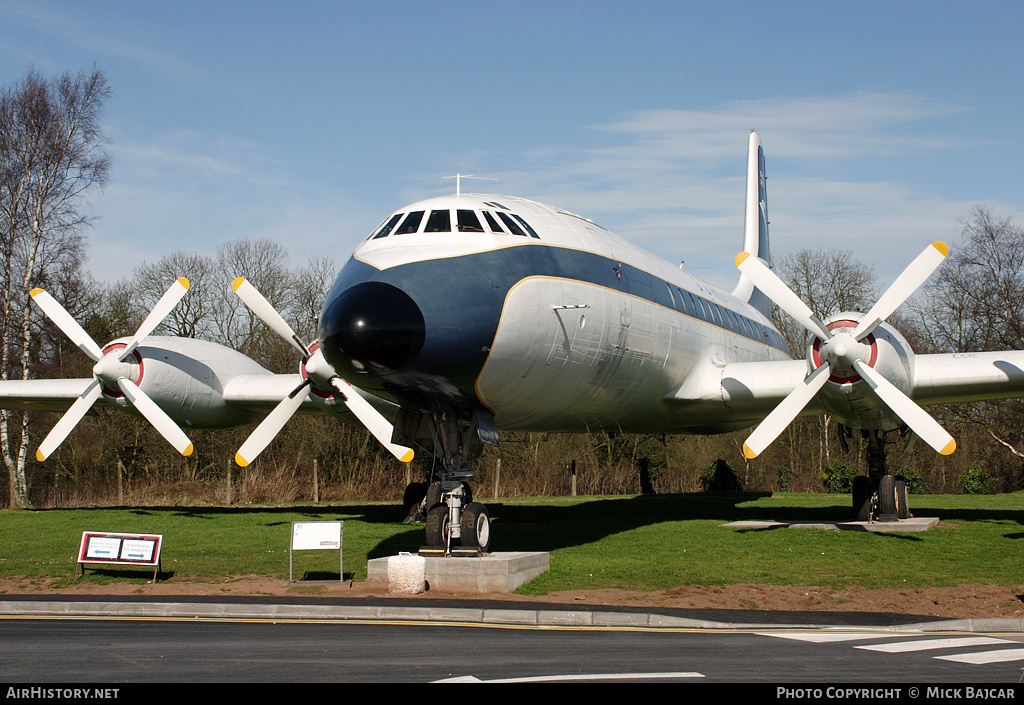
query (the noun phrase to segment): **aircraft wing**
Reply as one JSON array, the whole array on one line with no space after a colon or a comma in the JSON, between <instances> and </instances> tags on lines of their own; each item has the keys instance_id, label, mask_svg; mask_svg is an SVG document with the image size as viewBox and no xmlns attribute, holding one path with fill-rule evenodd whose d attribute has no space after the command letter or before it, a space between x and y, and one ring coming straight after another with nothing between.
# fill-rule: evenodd
<instances>
[{"instance_id":1,"label":"aircraft wing","mask_svg":"<svg viewBox=\"0 0 1024 705\"><path fill-rule=\"evenodd\" d=\"M803 383L808 371L806 360L796 360L724 363L716 360L713 355L704 358L695 366L682 385L664 398L675 423L697 431L716 432L745 428L763 419L796 388ZM818 407L810 406L805 413L815 413Z\"/></svg>"},{"instance_id":2,"label":"aircraft wing","mask_svg":"<svg viewBox=\"0 0 1024 705\"><path fill-rule=\"evenodd\" d=\"M672 411L676 423L699 430L718 431L742 428L761 421L803 384L808 376L808 363L803 360L717 364L706 358L691 373L683 384L663 399ZM1024 397L1024 350L992 352L914 355L911 360L912 399L920 405L959 403L990 399ZM801 410L801 416L823 413L823 408L813 399Z\"/></svg>"},{"instance_id":3,"label":"aircraft wing","mask_svg":"<svg viewBox=\"0 0 1024 705\"><path fill-rule=\"evenodd\" d=\"M289 396L302 381L298 374L244 374L235 376L224 386L223 399L228 405L265 413L272 411L284 398ZM347 386L346 394L353 392L364 399L379 412L392 420L397 412L398 406L355 387ZM329 405L329 410L344 420L358 421L346 404L340 403ZM325 406L307 399L299 409L299 413L325 411Z\"/></svg>"},{"instance_id":4,"label":"aircraft wing","mask_svg":"<svg viewBox=\"0 0 1024 705\"><path fill-rule=\"evenodd\" d=\"M17 410L65 412L92 382L91 378L79 379L49 379L11 380L0 382L0 408Z\"/></svg>"},{"instance_id":5,"label":"aircraft wing","mask_svg":"<svg viewBox=\"0 0 1024 705\"><path fill-rule=\"evenodd\" d=\"M92 382L92 378L73 378L69 379L46 379L12 380L0 382L0 409L60 412L66 411ZM234 376L223 388L223 401L230 405L256 412L266 413L270 411L300 383L300 377L296 374L247 374ZM306 402L302 411L314 411L319 409L311 402ZM104 403L106 399L102 397L96 403Z\"/></svg>"},{"instance_id":6,"label":"aircraft wing","mask_svg":"<svg viewBox=\"0 0 1024 705\"><path fill-rule=\"evenodd\" d=\"M992 352L918 355L914 356L913 383L913 399L922 404L953 403L1024 396L1024 351L998 351Z\"/></svg>"}]
</instances>

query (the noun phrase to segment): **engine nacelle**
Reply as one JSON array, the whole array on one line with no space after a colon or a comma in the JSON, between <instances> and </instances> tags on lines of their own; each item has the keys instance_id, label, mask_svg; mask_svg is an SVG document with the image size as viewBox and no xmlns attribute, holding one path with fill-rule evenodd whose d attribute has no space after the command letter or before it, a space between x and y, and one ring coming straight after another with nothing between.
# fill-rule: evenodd
<instances>
[{"instance_id":1,"label":"engine nacelle","mask_svg":"<svg viewBox=\"0 0 1024 705\"><path fill-rule=\"evenodd\" d=\"M843 425L855 429L894 430L904 425L903 421L884 404L872 390L867 380L863 379L852 366L836 364L837 355L828 349L832 342L826 343L815 336L807 346L807 359L811 370L827 362L833 363L833 372L818 397L821 407ZM875 370L907 396L911 396L914 353L905 338L889 324L881 322L873 332L857 343L856 357ZM826 322L827 328L835 334L843 332L852 333L864 313L846 312L831 316ZM848 356L849 351L843 350L843 356Z\"/></svg>"},{"instance_id":2,"label":"engine nacelle","mask_svg":"<svg viewBox=\"0 0 1024 705\"><path fill-rule=\"evenodd\" d=\"M132 369L128 377L176 422L184 428L215 429L244 425L258 420L260 415L225 403L223 389L232 378L241 375L267 375L271 373L240 352L212 342L190 338L152 336L145 338L126 360ZM103 388L103 396L107 402L128 410L134 409L118 389ZM104 352L126 344L128 338L114 341L106 346Z\"/></svg>"}]
</instances>

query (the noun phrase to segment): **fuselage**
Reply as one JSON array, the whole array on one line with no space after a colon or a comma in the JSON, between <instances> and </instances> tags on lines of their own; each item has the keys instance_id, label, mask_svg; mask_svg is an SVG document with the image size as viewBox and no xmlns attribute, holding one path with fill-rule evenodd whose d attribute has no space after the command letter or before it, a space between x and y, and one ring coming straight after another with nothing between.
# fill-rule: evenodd
<instances>
[{"instance_id":1,"label":"fuselage","mask_svg":"<svg viewBox=\"0 0 1024 705\"><path fill-rule=\"evenodd\" d=\"M701 425L675 412L663 399L678 387L710 347L728 363L788 359L785 343L770 321L754 307L631 244L586 219L551 206L508 196L466 194L428 199L395 212L358 247L335 281L321 313L319 336L327 360L351 383L418 411L487 409L499 428L509 430L682 432Z\"/></svg>"}]
</instances>

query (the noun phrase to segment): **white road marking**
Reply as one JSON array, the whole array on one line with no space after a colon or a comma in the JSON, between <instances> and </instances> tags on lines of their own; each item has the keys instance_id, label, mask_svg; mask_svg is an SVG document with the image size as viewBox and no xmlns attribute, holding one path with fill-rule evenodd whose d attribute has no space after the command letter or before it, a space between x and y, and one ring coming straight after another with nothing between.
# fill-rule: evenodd
<instances>
[{"instance_id":1,"label":"white road marking","mask_svg":"<svg viewBox=\"0 0 1024 705\"><path fill-rule=\"evenodd\" d=\"M755 634L814 643L829 643L881 638L893 638L900 635L869 633L853 633L839 632L835 633L815 631L811 632L763 632Z\"/></svg>"},{"instance_id":2,"label":"white road marking","mask_svg":"<svg viewBox=\"0 0 1024 705\"><path fill-rule=\"evenodd\" d=\"M652 673L620 673L558 675L500 679L482 680L474 676L463 676L440 680L434 682L441 683L455 683L476 682L499 683L563 682L580 681L600 681L611 680L620 681L662 679L697 678L705 678L703 674L695 672L656 672Z\"/></svg>"},{"instance_id":3,"label":"white road marking","mask_svg":"<svg viewBox=\"0 0 1024 705\"><path fill-rule=\"evenodd\" d=\"M891 653L900 653L929 650L1014 643L1007 640L988 637L964 637L962 638L953 638L920 640L886 644L867 645L855 646L859 649Z\"/></svg>"},{"instance_id":4,"label":"white road marking","mask_svg":"<svg viewBox=\"0 0 1024 705\"><path fill-rule=\"evenodd\" d=\"M1024 660L1024 648L1020 649L1012 649L973 653L957 655L937 656L936 659L979 665Z\"/></svg>"}]
</instances>

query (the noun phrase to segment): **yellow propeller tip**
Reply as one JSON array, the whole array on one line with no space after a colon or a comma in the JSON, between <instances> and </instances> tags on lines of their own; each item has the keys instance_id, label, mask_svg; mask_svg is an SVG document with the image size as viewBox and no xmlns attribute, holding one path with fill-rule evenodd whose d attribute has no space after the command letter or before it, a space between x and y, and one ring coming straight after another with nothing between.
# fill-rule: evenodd
<instances>
[{"instance_id":1,"label":"yellow propeller tip","mask_svg":"<svg viewBox=\"0 0 1024 705\"><path fill-rule=\"evenodd\" d=\"M758 454L754 451L745 443L742 448L744 456L748 459L752 459L756 458Z\"/></svg>"},{"instance_id":2,"label":"yellow propeller tip","mask_svg":"<svg viewBox=\"0 0 1024 705\"><path fill-rule=\"evenodd\" d=\"M948 246L945 242L937 241L932 243L932 246L941 253L944 257L948 256L949 250Z\"/></svg>"},{"instance_id":3,"label":"yellow propeller tip","mask_svg":"<svg viewBox=\"0 0 1024 705\"><path fill-rule=\"evenodd\" d=\"M232 285L233 291L237 291L240 286L244 283L246 277L238 277L233 281Z\"/></svg>"},{"instance_id":4,"label":"yellow propeller tip","mask_svg":"<svg viewBox=\"0 0 1024 705\"><path fill-rule=\"evenodd\" d=\"M194 449L194 444L190 443L189 444L182 452L182 455L188 457L186 456L190 456L193 453Z\"/></svg>"},{"instance_id":5,"label":"yellow propeller tip","mask_svg":"<svg viewBox=\"0 0 1024 705\"><path fill-rule=\"evenodd\" d=\"M237 465L241 467L245 467L249 465L249 461L242 456L237 452L234 459Z\"/></svg>"},{"instance_id":6,"label":"yellow propeller tip","mask_svg":"<svg viewBox=\"0 0 1024 705\"><path fill-rule=\"evenodd\" d=\"M400 459L399 457L400 462L407 463L413 460L415 454L413 449L409 449L407 453L405 453Z\"/></svg>"},{"instance_id":7,"label":"yellow propeller tip","mask_svg":"<svg viewBox=\"0 0 1024 705\"><path fill-rule=\"evenodd\" d=\"M39 294L44 292L44 289L40 288L36 287L38 288L34 288L30 291L30 295L34 297Z\"/></svg>"},{"instance_id":8,"label":"yellow propeller tip","mask_svg":"<svg viewBox=\"0 0 1024 705\"><path fill-rule=\"evenodd\" d=\"M947 445L940 451L940 454L945 455L951 455L956 449L956 441L952 438Z\"/></svg>"},{"instance_id":9,"label":"yellow propeller tip","mask_svg":"<svg viewBox=\"0 0 1024 705\"><path fill-rule=\"evenodd\" d=\"M47 456L45 456L42 452L42 451L37 449L36 454L36 459L40 462L41 462L45 461Z\"/></svg>"},{"instance_id":10,"label":"yellow propeller tip","mask_svg":"<svg viewBox=\"0 0 1024 705\"><path fill-rule=\"evenodd\" d=\"M735 265L738 267L748 258L752 255L748 252L741 252L736 256L735 261Z\"/></svg>"},{"instance_id":11,"label":"yellow propeller tip","mask_svg":"<svg viewBox=\"0 0 1024 705\"><path fill-rule=\"evenodd\" d=\"M180 277L177 281L179 283L187 290L190 288L190 283L188 279L184 277Z\"/></svg>"}]
</instances>

